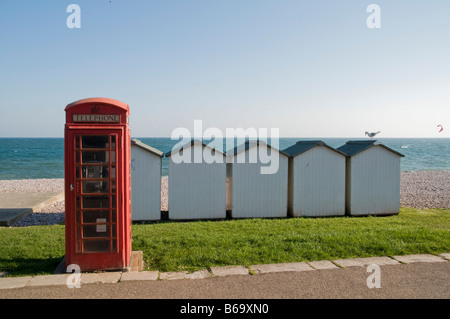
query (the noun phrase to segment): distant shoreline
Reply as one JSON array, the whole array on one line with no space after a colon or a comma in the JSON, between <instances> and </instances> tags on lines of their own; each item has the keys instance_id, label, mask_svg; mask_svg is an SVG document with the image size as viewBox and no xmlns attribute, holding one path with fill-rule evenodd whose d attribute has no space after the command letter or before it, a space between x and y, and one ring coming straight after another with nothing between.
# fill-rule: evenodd
<instances>
[{"instance_id":1,"label":"distant shoreline","mask_svg":"<svg viewBox=\"0 0 450 319\"><path fill-rule=\"evenodd\" d=\"M351 140L361 139L363 140L368 139L367 136L353 137L288 137L280 136L279 139L353 139ZM374 139L376 140L385 139L450 139L450 137L379 137ZM0 137L0 139L64 139L64 137ZM171 136L163 137L133 137L132 135L131 139L171 139Z\"/></svg>"},{"instance_id":2,"label":"distant shoreline","mask_svg":"<svg viewBox=\"0 0 450 319\"><path fill-rule=\"evenodd\" d=\"M54 178L64 178L64 138L0 138L0 180ZM444 170L450 170L450 163L446 156L450 151L450 138L378 138L377 141L405 155L400 164L401 171ZM352 138L280 138L279 143L276 147L282 150L294 145L298 140L321 140L333 148L338 148ZM163 152L169 152L179 141L168 138L138 138L144 143ZM168 176L168 157L162 157L162 176ZM222 149L230 149L225 140ZM234 145L240 144L236 139ZM207 139L205 143L211 143Z\"/></svg>"},{"instance_id":3,"label":"distant shoreline","mask_svg":"<svg viewBox=\"0 0 450 319\"><path fill-rule=\"evenodd\" d=\"M407 171L401 172L400 195L400 205L404 207L409 207L421 209L434 208L439 208L450 209L450 176L450 170L425 170L423 171ZM31 179L9 180L0 180L0 192L60 192L64 191L64 178L51 178L49 179ZM43 208L41 212L34 213L17 222L17 226L24 226L46 224L53 224L64 221L64 200L48 207ZM161 180L161 211L168 211L168 176L163 176Z\"/></svg>"},{"instance_id":4,"label":"distant shoreline","mask_svg":"<svg viewBox=\"0 0 450 319\"><path fill-rule=\"evenodd\" d=\"M0 182L3 181L22 181L41 180L52 180L65 179L62 177L52 177L50 178L22 178L4 179L0 178ZM402 170L401 173L421 172L450 172L450 169L423 169L419 170ZM160 177L164 178L169 176L167 174L164 174Z\"/></svg>"}]
</instances>

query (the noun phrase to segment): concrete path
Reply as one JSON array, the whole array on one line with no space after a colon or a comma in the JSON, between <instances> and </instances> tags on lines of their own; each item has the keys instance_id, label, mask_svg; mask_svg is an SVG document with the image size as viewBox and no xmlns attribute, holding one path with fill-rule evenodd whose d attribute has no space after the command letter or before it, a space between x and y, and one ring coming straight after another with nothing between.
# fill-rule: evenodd
<instances>
[{"instance_id":1,"label":"concrete path","mask_svg":"<svg viewBox=\"0 0 450 319\"><path fill-rule=\"evenodd\" d=\"M141 298L162 299L254 299L343 298L393 298L450 299L450 254L446 253L439 256L427 255L417 255L363 258L265 265L213 267L209 270L201 270L193 273L181 272L170 273L153 271L131 272L113 272L51 275L47 276L0 278L0 298L94 299L98 298L119 299L136 299ZM376 269L369 265L379 265Z\"/></svg>"},{"instance_id":2,"label":"concrete path","mask_svg":"<svg viewBox=\"0 0 450 319\"><path fill-rule=\"evenodd\" d=\"M6 193L0 193L0 226L9 226L19 219L46 206L50 205L56 202L64 199L64 192L13 192L9 193L5 192Z\"/></svg>"}]
</instances>

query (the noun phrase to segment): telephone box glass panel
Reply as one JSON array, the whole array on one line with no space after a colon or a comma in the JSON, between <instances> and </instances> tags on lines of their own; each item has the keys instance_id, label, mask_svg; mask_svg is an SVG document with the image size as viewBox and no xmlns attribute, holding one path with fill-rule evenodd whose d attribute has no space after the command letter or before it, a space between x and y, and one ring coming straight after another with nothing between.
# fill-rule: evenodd
<instances>
[{"instance_id":1,"label":"telephone box glass panel","mask_svg":"<svg viewBox=\"0 0 450 319\"><path fill-rule=\"evenodd\" d=\"M74 151L75 161L75 178L77 190L77 197L75 202L76 208L76 221L77 225L76 238L76 253L104 252L116 252L117 248L117 207L115 154L116 154L116 134L109 134L107 135L75 135L75 147Z\"/></svg>"}]
</instances>

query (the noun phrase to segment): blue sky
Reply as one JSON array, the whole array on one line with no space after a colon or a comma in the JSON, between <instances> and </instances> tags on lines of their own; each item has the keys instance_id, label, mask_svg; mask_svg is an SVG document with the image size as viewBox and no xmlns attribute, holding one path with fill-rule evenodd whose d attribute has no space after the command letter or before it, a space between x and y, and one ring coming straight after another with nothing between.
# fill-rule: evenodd
<instances>
[{"instance_id":1,"label":"blue sky","mask_svg":"<svg viewBox=\"0 0 450 319\"><path fill-rule=\"evenodd\" d=\"M192 131L194 120L203 120L203 128L216 127L225 132L225 128L279 128L282 137L364 137L364 131L381 131L380 137L450 137L450 1L381 1L345 0L341 1L261 0L151 0L27 1L4 0L0 2L0 137L63 137L64 109L67 104L79 99L91 97L109 97L129 104L132 137L169 137L176 127L185 127ZM73 2L81 7L81 29L68 29L66 7ZM368 29L366 7L372 3L378 4L381 9L381 29ZM438 133L437 124L444 125L444 131Z\"/></svg>"}]
</instances>

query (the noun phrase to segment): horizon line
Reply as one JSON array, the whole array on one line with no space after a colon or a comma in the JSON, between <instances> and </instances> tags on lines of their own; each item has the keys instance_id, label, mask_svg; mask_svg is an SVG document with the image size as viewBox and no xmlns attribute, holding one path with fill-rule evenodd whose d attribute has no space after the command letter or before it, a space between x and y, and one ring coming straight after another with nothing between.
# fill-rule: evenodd
<instances>
[{"instance_id":1,"label":"horizon line","mask_svg":"<svg viewBox=\"0 0 450 319\"><path fill-rule=\"evenodd\" d=\"M358 138L371 140L367 137L360 137L356 136L352 137L347 136L337 137L312 137L290 136L280 136L279 139L287 138L310 139L354 139ZM16 138L20 139L21 138L27 138L29 139L34 138L38 139L39 138L43 138L52 139L50 138L60 139L60 138L64 139L64 136L40 136L36 137L28 136L0 136L0 139ZM442 137L437 136L417 137L403 137L384 137L374 138L374 140L380 139L391 138L414 139L426 138L435 139L449 139L449 136L440 136ZM171 139L171 136L131 136L131 138L166 138ZM234 138L249 138L248 136L242 137L234 136ZM273 137L267 136L266 139L270 139ZM179 140L183 138L173 139L174 140ZM231 137L221 137L224 138L233 138ZM193 138L201 138L199 137L190 137Z\"/></svg>"}]
</instances>

